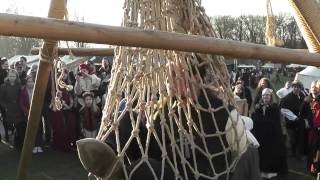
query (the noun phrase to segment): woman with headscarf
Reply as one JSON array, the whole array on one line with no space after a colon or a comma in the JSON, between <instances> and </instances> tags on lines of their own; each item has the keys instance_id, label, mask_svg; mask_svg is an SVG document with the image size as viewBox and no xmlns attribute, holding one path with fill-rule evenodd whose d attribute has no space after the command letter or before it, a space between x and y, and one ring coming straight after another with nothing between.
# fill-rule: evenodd
<instances>
[{"instance_id":1,"label":"woman with headscarf","mask_svg":"<svg viewBox=\"0 0 320 180\"><path fill-rule=\"evenodd\" d=\"M263 88L261 95L261 99L257 105L253 114L252 113L252 117L254 124L253 129L253 133L257 139L260 144L259 150L259 154L261 174L262 178L272 178L278 176L279 174L286 175L288 170L287 168L285 144L283 139L281 126L280 119L280 111L279 106L275 103L273 103L273 90L269 88Z\"/></svg>"}]
</instances>

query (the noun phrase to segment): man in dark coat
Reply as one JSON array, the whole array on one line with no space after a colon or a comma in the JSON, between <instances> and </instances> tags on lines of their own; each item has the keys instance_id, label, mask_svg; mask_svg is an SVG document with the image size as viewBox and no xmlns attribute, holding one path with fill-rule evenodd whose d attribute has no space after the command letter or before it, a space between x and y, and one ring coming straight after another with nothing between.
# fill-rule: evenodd
<instances>
[{"instance_id":1,"label":"man in dark coat","mask_svg":"<svg viewBox=\"0 0 320 180\"><path fill-rule=\"evenodd\" d=\"M294 156L298 155L300 156L304 155L304 150L305 138L304 140L305 134L305 123L303 119L299 118L300 116L300 110L303 103L305 97L301 90L303 89L303 85L298 81L293 81L292 84L293 91L290 93L282 99L281 98L280 104L280 108L284 108L289 110L297 116L298 118L292 121L285 117L287 130L288 132L288 136L291 148L291 155Z\"/></svg>"}]
</instances>

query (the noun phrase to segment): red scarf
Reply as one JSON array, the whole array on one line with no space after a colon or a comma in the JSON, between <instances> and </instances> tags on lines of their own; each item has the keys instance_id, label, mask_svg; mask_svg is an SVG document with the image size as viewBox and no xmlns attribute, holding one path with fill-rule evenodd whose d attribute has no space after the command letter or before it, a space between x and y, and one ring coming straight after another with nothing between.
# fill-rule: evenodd
<instances>
[{"instance_id":1,"label":"red scarf","mask_svg":"<svg viewBox=\"0 0 320 180\"><path fill-rule=\"evenodd\" d=\"M320 126L320 106L317 100L313 100L311 103L311 107L313 115L313 123L314 127L319 128Z\"/></svg>"}]
</instances>

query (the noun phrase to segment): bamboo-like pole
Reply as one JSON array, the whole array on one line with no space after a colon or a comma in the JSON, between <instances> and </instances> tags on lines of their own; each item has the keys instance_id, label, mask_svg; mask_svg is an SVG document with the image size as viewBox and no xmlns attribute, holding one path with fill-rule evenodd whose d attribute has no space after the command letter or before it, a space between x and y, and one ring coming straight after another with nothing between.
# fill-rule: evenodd
<instances>
[{"instance_id":1,"label":"bamboo-like pole","mask_svg":"<svg viewBox=\"0 0 320 180\"><path fill-rule=\"evenodd\" d=\"M258 59L271 61L281 63L293 63L320 66L320 55L309 53L302 53L291 49L271 47L250 43L226 40L216 38L165 32L130 28L91 24L87 23L66 21L60 20L26 16L3 14L0 13L0 35L11 36L39 38L58 40L76 41L92 43L107 44L125 46L139 47L156 49L177 50L181 51L203 53L221 55L246 59Z\"/></svg>"},{"instance_id":2,"label":"bamboo-like pole","mask_svg":"<svg viewBox=\"0 0 320 180\"><path fill-rule=\"evenodd\" d=\"M114 49L112 48L58 48L58 55L69 55L70 53L75 56L113 56L114 54ZM33 55L38 55L39 53L39 48L33 48L30 53Z\"/></svg>"},{"instance_id":3,"label":"bamboo-like pole","mask_svg":"<svg viewBox=\"0 0 320 180\"><path fill-rule=\"evenodd\" d=\"M295 19L302 34L305 40L307 45L310 52L319 53L320 53L320 21L319 23L320 15L320 10L318 6L314 0L289 0L289 2L293 10L293 14Z\"/></svg>"},{"instance_id":4,"label":"bamboo-like pole","mask_svg":"<svg viewBox=\"0 0 320 180\"><path fill-rule=\"evenodd\" d=\"M56 41L52 41L44 40L40 57L39 67L37 73L33 95L31 102L28 119L27 127L20 161L18 170L18 174L17 179L20 180L27 180L27 169L30 162L32 158L32 150L34 146L37 134L40 121L44 98L48 81L49 76L52 66L52 58L54 53L54 49L55 49L57 45ZM50 6L48 17L53 18L63 19L66 12L66 8L67 0L52 0Z\"/></svg>"}]
</instances>

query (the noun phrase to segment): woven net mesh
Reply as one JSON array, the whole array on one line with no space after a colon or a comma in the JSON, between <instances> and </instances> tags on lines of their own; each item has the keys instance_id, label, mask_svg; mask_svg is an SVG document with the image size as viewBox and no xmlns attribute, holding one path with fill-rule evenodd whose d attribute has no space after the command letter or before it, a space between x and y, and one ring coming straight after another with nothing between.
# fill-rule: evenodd
<instances>
[{"instance_id":1,"label":"woven net mesh","mask_svg":"<svg viewBox=\"0 0 320 180\"><path fill-rule=\"evenodd\" d=\"M123 179L132 179L142 166L148 170L154 179L166 179L170 174L175 179L229 179L232 170L241 154L246 149L247 143L242 121L234 108L235 104L229 83L229 75L222 57L212 55L164 50L157 50L141 48L117 47L115 51L115 58L100 129L97 138L112 145L123 173ZM214 37L215 33L200 1L196 0L125 0L123 26L152 30L158 30ZM114 172L110 171L105 177L108 177ZM160 166L155 167L155 161Z\"/></svg>"},{"instance_id":2,"label":"woven net mesh","mask_svg":"<svg viewBox=\"0 0 320 180\"><path fill-rule=\"evenodd\" d=\"M276 31L276 18L273 13L272 8L271 1L269 0L266 1L267 14L266 21L266 25L265 40L267 45L272 46L283 46L284 42L280 39L278 37Z\"/></svg>"}]
</instances>

